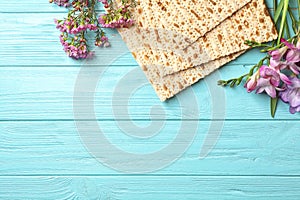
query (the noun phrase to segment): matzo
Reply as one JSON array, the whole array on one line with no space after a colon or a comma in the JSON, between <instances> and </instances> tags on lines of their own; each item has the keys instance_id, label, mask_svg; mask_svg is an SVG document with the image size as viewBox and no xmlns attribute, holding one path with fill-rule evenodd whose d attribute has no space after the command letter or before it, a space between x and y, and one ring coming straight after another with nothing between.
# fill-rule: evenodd
<instances>
[{"instance_id":1,"label":"matzo","mask_svg":"<svg viewBox=\"0 0 300 200\"><path fill-rule=\"evenodd\" d=\"M208 75L220 67L233 60L239 56L244 52L240 52L209 62L200 66L195 67L178 72L164 77L160 77L157 71L160 68L150 68L153 70L148 70L150 66L141 66L148 79L161 101L164 101L172 97L177 94L181 91L197 82L201 79Z\"/></svg>"},{"instance_id":2,"label":"matzo","mask_svg":"<svg viewBox=\"0 0 300 200\"><path fill-rule=\"evenodd\" d=\"M162 101L168 99L226 63L240 55L240 51L250 48L244 44L245 39L253 39L259 42L263 42L270 41L277 38L277 33L263 0L253 0L231 17L227 19L196 42L185 49L181 49L183 43L189 43L188 39L177 33L163 29L155 29L140 27L139 24L129 29L120 29L119 32L137 61L145 72L149 80L153 86L156 92ZM197 65L201 65L201 67L193 67Z\"/></svg>"},{"instance_id":3,"label":"matzo","mask_svg":"<svg viewBox=\"0 0 300 200\"><path fill-rule=\"evenodd\" d=\"M249 0L175 0L139 0L137 8L133 10L137 23L140 27L154 29L163 29L179 34L193 42L215 27L238 10L251 1Z\"/></svg>"},{"instance_id":4,"label":"matzo","mask_svg":"<svg viewBox=\"0 0 300 200\"><path fill-rule=\"evenodd\" d=\"M120 33L129 48L133 53L137 61L141 64L147 65L152 64L161 66L160 72L162 77L163 76L170 74L202 64L230 54L244 50L249 49L249 47L243 43L247 39L259 42L264 42L271 41L277 38L276 29L268 12L263 0L252 0L252 2L248 4L242 9L236 13L231 17L227 19L214 29L209 32L192 45L185 49L181 49L182 45L185 41L180 41L182 35L162 29L146 29L135 26L128 30L124 29L119 31ZM153 53L153 49L156 53Z\"/></svg>"}]
</instances>

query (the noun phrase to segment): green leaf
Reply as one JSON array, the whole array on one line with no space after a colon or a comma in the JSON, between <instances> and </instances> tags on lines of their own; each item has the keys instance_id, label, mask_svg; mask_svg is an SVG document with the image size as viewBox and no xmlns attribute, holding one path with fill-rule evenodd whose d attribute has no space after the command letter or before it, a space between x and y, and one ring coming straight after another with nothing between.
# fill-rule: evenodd
<instances>
[{"instance_id":1,"label":"green leaf","mask_svg":"<svg viewBox=\"0 0 300 200\"><path fill-rule=\"evenodd\" d=\"M284 5L284 0L281 0L277 8L276 9L274 16L274 21L276 24L278 20Z\"/></svg>"},{"instance_id":2,"label":"green leaf","mask_svg":"<svg viewBox=\"0 0 300 200\"><path fill-rule=\"evenodd\" d=\"M297 6L298 4L298 21L300 21L300 0L296 1L298 2Z\"/></svg>"},{"instance_id":3,"label":"green leaf","mask_svg":"<svg viewBox=\"0 0 300 200\"><path fill-rule=\"evenodd\" d=\"M285 26L287 15L289 3L289 0L281 0L280 5L283 1L282 17L281 20L280 29L279 31L277 44L280 44L280 41L283 36L283 34ZM277 10L279 9L278 7Z\"/></svg>"},{"instance_id":4,"label":"green leaf","mask_svg":"<svg viewBox=\"0 0 300 200\"><path fill-rule=\"evenodd\" d=\"M271 98L270 104L271 108L271 115L273 119L275 116L276 111L277 109L278 101L278 97L274 98Z\"/></svg>"},{"instance_id":5,"label":"green leaf","mask_svg":"<svg viewBox=\"0 0 300 200\"><path fill-rule=\"evenodd\" d=\"M277 8L277 0L273 0L273 5L275 12Z\"/></svg>"}]
</instances>

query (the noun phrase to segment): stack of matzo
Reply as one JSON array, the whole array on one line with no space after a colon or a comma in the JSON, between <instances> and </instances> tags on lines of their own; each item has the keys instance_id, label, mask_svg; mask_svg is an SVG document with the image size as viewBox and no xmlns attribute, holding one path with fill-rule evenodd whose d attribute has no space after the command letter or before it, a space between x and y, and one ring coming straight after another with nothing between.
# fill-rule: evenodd
<instances>
[{"instance_id":1,"label":"stack of matzo","mask_svg":"<svg viewBox=\"0 0 300 200\"><path fill-rule=\"evenodd\" d=\"M155 90L160 99L163 101L173 96L187 87L193 84L223 65L236 58L250 47L244 44L245 40L254 40L258 42L264 42L271 41L277 38L277 33L263 0L140 0L132 11L134 20L136 20L136 25L129 29L119 29L119 32Z\"/></svg>"}]
</instances>

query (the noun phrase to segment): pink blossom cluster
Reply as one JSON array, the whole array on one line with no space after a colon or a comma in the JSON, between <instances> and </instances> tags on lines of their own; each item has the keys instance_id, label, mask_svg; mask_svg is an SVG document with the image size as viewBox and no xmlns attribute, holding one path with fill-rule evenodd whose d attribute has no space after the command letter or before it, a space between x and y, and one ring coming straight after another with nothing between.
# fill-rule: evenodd
<instances>
[{"instance_id":1,"label":"pink blossom cluster","mask_svg":"<svg viewBox=\"0 0 300 200\"><path fill-rule=\"evenodd\" d=\"M100 2L105 6L103 7L107 8L109 7L109 3L108 0L98 0L98 2Z\"/></svg>"},{"instance_id":2,"label":"pink blossom cluster","mask_svg":"<svg viewBox=\"0 0 300 200\"><path fill-rule=\"evenodd\" d=\"M92 24L90 18L86 18L79 23L77 20L75 20L73 16L69 16L69 17L63 20L56 20L55 18L56 28L59 29L62 33L60 36L60 41L62 45L64 50L70 58L71 57L77 59L83 59L91 57L92 53L92 52L89 51L84 34L87 30L96 31L98 30L98 26L93 23Z\"/></svg>"},{"instance_id":3,"label":"pink blossom cluster","mask_svg":"<svg viewBox=\"0 0 300 200\"><path fill-rule=\"evenodd\" d=\"M270 64L261 66L258 71L248 78L245 87L249 93L256 90L256 93L260 93L264 92L268 94L272 98L280 97L283 102L289 103L290 107L290 112L293 113L300 112L300 81L299 77L300 71L300 41L295 45L286 41L283 38L281 42L285 45L282 48L269 52L270 57Z\"/></svg>"},{"instance_id":4,"label":"pink blossom cluster","mask_svg":"<svg viewBox=\"0 0 300 200\"><path fill-rule=\"evenodd\" d=\"M64 20L59 20L55 19L56 27L58 29L62 32L67 32L67 33L76 35L77 34L80 32L87 31L89 28L89 30L94 31L98 29L97 25L93 23L89 22L92 21L88 18L79 22L72 17L70 17Z\"/></svg>"},{"instance_id":5,"label":"pink blossom cluster","mask_svg":"<svg viewBox=\"0 0 300 200\"><path fill-rule=\"evenodd\" d=\"M110 20L108 16L106 15L100 15L99 19L98 19L100 24L105 28L127 28L131 27L135 23L133 19L127 19L123 17L121 17L118 19L116 19Z\"/></svg>"},{"instance_id":6,"label":"pink blossom cluster","mask_svg":"<svg viewBox=\"0 0 300 200\"><path fill-rule=\"evenodd\" d=\"M108 39L105 35L105 33L102 28L113 28L130 27L134 23L130 16L129 6L136 5L134 0L121 0L121 6L116 9L114 8L112 0L49 0L50 3L54 3L60 6L73 6L69 9L67 17L61 20L55 19L56 28L60 30L61 34L60 37L60 41L63 46L64 51L71 57L76 59L89 58L92 54L89 49L87 39L87 35L92 36L86 33L93 30L95 38L94 42L95 46L104 47L110 46ZM98 20L96 9L97 2L102 3L107 10L108 13L104 15L101 15Z\"/></svg>"},{"instance_id":7,"label":"pink blossom cluster","mask_svg":"<svg viewBox=\"0 0 300 200\"><path fill-rule=\"evenodd\" d=\"M95 35L95 45L97 46L106 47L110 46L108 39L103 31L100 27L98 23L97 15L95 11L95 7L97 0L73 0L71 4L73 8L69 10L67 17L61 20L55 19L56 28L61 31L60 40L64 50L67 54L69 56L76 59L83 59L91 57L93 53L90 50L87 41L87 31L94 31Z\"/></svg>"},{"instance_id":8,"label":"pink blossom cluster","mask_svg":"<svg viewBox=\"0 0 300 200\"><path fill-rule=\"evenodd\" d=\"M70 2L69 4L69 0L49 0L50 3L54 3L58 5L59 6L69 7L71 4Z\"/></svg>"},{"instance_id":9,"label":"pink blossom cluster","mask_svg":"<svg viewBox=\"0 0 300 200\"><path fill-rule=\"evenodd\" d=\"M109 41L108 43L108 38L105 36L101 36L103 37L96 38L95 45L95 46L104 47L109 47L110 45Z\"/></svg>"},{"instance_id":10,"label":"pink blossom cluster","mask_svg":"<svg viewBox=\"0 0 300 200\"><path fill-rule=\"evenodd\" d=\"M130 5L129 3L123 3L119 8L111 10L112 9L107 9L107 14L103 14L99 16L98 21L104 28L128 28L132 26L135 22L131 17L129 9ZM111 3L107 0L98 0L102 3L103 3L105 8L109 8Z\"/></svg>"},{"instance_id":11,"label":"pink blossom cluster","mask_svg":"<svg viewBox=\"0 0 300 200\"><path fill-rule=\"evenodd\" d=\"M85 39L81 38L79 39L75 37L70 40L70 38L64 36L64 34L61 34L60 37L60 41L63 46L64 51L66 52L68 56L77 59L83 59L90 58L93 54L92 52L88 51L87 45Z\"/></svg>"}]
</instances>

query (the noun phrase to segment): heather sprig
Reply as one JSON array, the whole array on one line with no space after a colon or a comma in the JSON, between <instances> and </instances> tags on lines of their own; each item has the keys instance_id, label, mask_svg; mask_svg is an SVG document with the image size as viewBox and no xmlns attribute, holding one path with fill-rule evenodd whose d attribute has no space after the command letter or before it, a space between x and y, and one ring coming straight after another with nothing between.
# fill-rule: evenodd
<instances>
[{"instance_id":1,"label":"heather sprig","mask_svg":"<svg viewBox=\"0 0 300 200\"><path fill-rule=\"evenodd\" d=\"M91 57L93 54L90 49L87 34L89 32L94 32L94 45L100 47L109 47L110 45L108 38L104 32L103 28L112 28L129 27L133 25L134 23L131 17L128 7L135 5L130 1L122 0L120 6L116 7L111 0L72 0L74 1L66 0L50 0L50 3L54 3L59 6L70 7L67 17L63 19L55 19L56 28L60 30L61 34L60 37L60 41L63 46L63 48L67 55L75 59L83 59ZM103 21L99 20L102 16L108 16L110 17L115 16L119 16L118 25L111 26L114 24L112 21L105 21L110 23L109 27L106 23L100 23ZM101 14L99 18L95 8L98 2L102 3L107 10L108 14Z\"/></svg>"},{"instance_id":2,"label":"heather sprig","mask_svg":"<svg viewBox=\"0 0 300 200\"><path fill-rule=\"evenodd\" d=\"M114 2L110 0L98 0L103 3L108 13L100 15L98 20L101 25L106 28L127 28L131 27L134 23L134 21L131 16L130 9L130 8L135 6L136 2L133 0L122 0L120 5L116 4L114 4Z\"/></svg>"},{"instance_id":3,"label":"heather sprig","mask_svg":"<svg viewBox=\"0 0 300 200\"><path fill-rule=\"evenodd\" d=\"M71 4L70 5L69 0L49 0L49 3L54 3L58 5L59 6L69 7Z\"/></svg>"}]
</instances>

